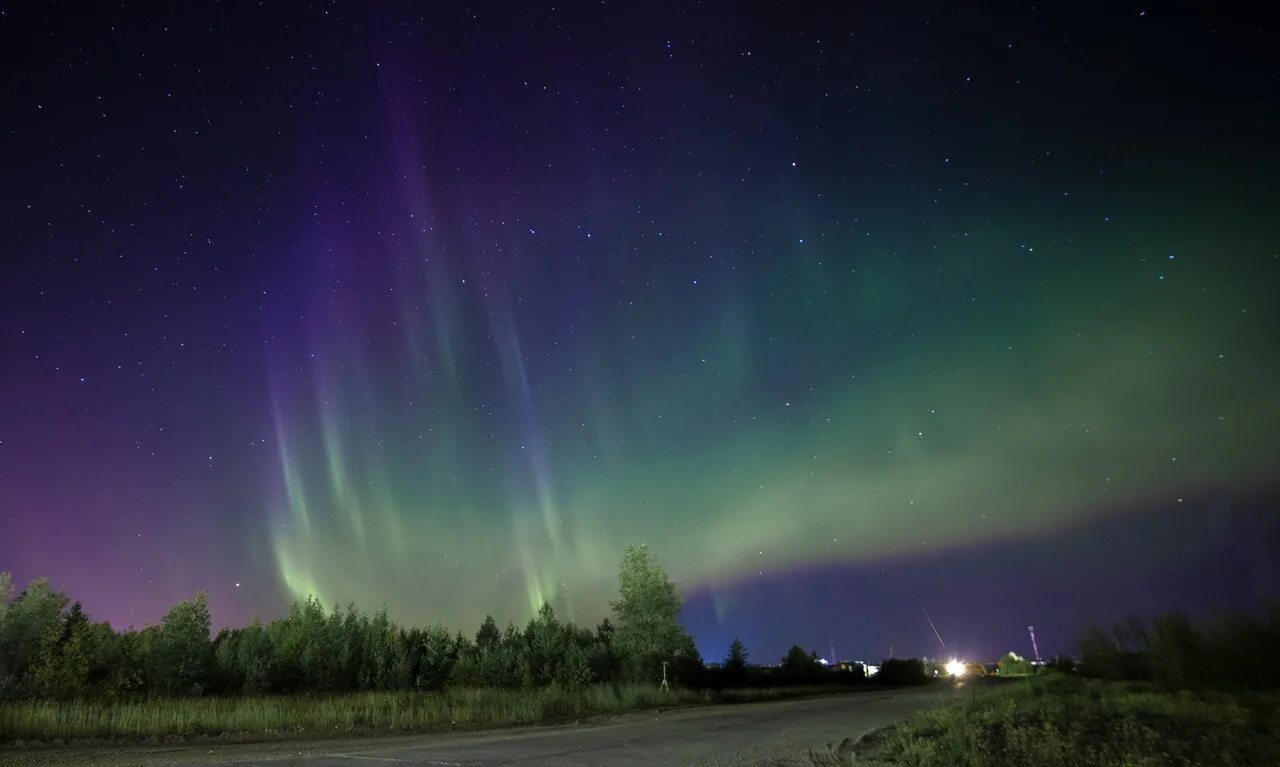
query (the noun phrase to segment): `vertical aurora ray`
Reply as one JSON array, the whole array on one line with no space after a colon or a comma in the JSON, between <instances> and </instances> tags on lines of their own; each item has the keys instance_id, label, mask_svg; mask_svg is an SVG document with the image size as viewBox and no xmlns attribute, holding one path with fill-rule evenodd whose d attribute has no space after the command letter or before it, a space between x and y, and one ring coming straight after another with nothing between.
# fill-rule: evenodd
<instances>
[{"instance_id":1,"label":"vertical aurora ray","mask_svg":"<svg viewBox=\"0 0 1280 767\"><path fill-rule=\"evenodd\" d=\"M331 502L335 508L343 511L357 540L363 542L365 535L360 499L351 486L347 475L346 458L333 409L320 406L321 436L331 495Z\"/></svg>"},{"instance_id":2,"label":"vertical aurora ray","mask_svg":"<svg viewBox=\"0 0 1280 767\"><path fill-rule=\"evenodd\" d=\"M301 524L303 530L310 530L310 517L303 480L300 476L291 452L281 417L277 411L275 415L275 436L282 479L291 519Z\"/></svg>"},{"instance_id":3,"label":"vertical aurora ray","mask_svg":"<svg viewBox=\"0 0 1280 767\"><path fill-rule=\"evenodd\" d=\"M489 288L489 327L510 405L516 420L517 452L528 471L529 483L516 482L508 490L513 525L521 531L518 538L530 610L535 612L542 603L556 600L558 593L556 577L547 572L542 562L560 560L563 555L562 519L554 497L544 435L538 424L537 410L513 316L496 305L495 288ZM530 527L525 520L529 497L533 500L534 511L541 524L540 529ZM572 615L572 602L565 605ZM517 470L512 476L518 477L521 472Z\"/></svg>"}]
</instances>

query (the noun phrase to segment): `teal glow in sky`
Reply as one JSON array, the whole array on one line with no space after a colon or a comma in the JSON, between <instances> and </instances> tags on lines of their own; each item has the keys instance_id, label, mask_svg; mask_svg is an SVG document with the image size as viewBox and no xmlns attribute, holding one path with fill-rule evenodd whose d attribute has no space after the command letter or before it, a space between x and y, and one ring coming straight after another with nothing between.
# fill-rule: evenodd
<instances>
[{"instance_id":1,"label":"teal glow in sky","mask_svg":"<svg viewBox=\"0 0 1280 767\"><path fill-rule=\"evenodd\" d=\"M907 266L850 259L851 243L778 243L782 262L776 272L727 256L703 271L698 285L664 276L666 264L626 276L639 294L626 300L586 300L572 327L550 343L521 340L570 288L543 273L455 277L461 299L484 309L438 320L437 345L419 349L407 329L433 325L416 313L430 303L425 287L395 285L400 320L370 327L340 307L367 305L354 280L338 274L308 315L313 344L294 355L296 367L274 379L282 509L271 543L283 582L298 599L315 592L331 603L382 594L398 614L470 625L488 612L523 615L545 600L586 618L599 617L615 583L618 552L629 541L645 541L660 551L679 583L709 587L817 563L853 562L1001 539L1046 535L1151 499L1173 499L1217 485L1251 486L1267 482L1280 413L1275 362L1265 340L1275 315L1247 279L1229 280L1196 236L1148 244L1130 234L1141 224L1097 222L1076 240L1052 232L1026 246L988 226L938 233L938 257ZM539 236L524 232L504 246L514 254L537 249ZM910 296L910 310L879 308L884 296ZM592 238L605 253L615 245L604 232Z\"/></svg>"}]
</instances>

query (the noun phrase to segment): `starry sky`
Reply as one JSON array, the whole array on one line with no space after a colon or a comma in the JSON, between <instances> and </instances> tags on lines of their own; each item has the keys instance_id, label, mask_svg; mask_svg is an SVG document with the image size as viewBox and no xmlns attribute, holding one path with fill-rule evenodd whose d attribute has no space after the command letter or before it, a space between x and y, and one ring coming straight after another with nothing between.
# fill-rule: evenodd
<instances>
[{"instance_id":1,"label":"starry sky","mask_svg":"<svg viewBox=\"0 0 1280 767\"><path fill-rule=\"evenodd\" d=\"M0 566L21 582L43 574L116 627L156 622L171 603L207 589L218 626L272 618L306 594L470 631L487 614L522 623L541 602L585 624L605 616L623 546L644 541L658 553L686 597L685 623L711 660L738 634L760 662L798 642L831 657L1028 652L1025 625L1036 623L1042 652L1068 651L1083 623L1179 606L1199 612L1280 595L1276 474L1280 430L1278 65L1263 18L1208 2L998 4L986 10L930 0L801 7L794 3L186 4L0 4Z\"/></svg>"}]
</instances>

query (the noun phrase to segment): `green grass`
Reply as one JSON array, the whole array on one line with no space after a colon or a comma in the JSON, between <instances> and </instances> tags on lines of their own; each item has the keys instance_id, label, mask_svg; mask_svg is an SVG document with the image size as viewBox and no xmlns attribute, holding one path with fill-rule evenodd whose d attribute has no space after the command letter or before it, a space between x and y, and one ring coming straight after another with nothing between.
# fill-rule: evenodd
<instances>
[{"instance_id":1,"label":"green grass","mask_svg":"<svg viewBox=\"0 0 1280 767\"><path fill-rule=\"evenodd\" d=\"M921 712L899 725L874 733L852 750L814 756L813 764L893 765L903 767L1001 767L1014 764L1029 767L1152 767L1168 765L1280 765L1280 694L1274 693L1172 692L1145 685L1095 681L1056 675L988 685L972 700Z\"/></svg>"},{"instance_id":2,"label":"green grass","mask_svg":"<svg viewBox=\"0 0 1280 767\"><path fill-rule=\"evenodd\" d=\"M25 702L0 704L0 744L51 743L114 741L134 742L221 739L250 741L305 737L336 737L356 734L417 732L535 724L654 708L724 702L746 702L822 692L835 692L830 688L782 688L735 690L719 695L677 688L668 693L649 685L597 685L577 692L551 688L529 691L482 689L419 693L360 693L344 695L169 699L132 702Z\"/></svg>"}]
</instances>

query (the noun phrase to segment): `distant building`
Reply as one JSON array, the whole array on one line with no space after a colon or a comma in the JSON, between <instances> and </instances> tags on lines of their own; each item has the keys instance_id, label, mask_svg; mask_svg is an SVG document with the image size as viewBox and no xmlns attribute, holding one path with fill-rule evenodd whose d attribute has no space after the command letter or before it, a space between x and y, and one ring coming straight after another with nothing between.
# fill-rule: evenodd
<instances>
[{"instance_id":1,"label":"distant building","mask_svg":"<svg viewBox=\"0 0 1280 767\"><path fill-rule=\"evenodd\" d=\"M865 677L871 677L879 672L879 665L857 660L840 660L835 665L838 671L850 672L861 671Z\"/></svg>"}]
</instances>

